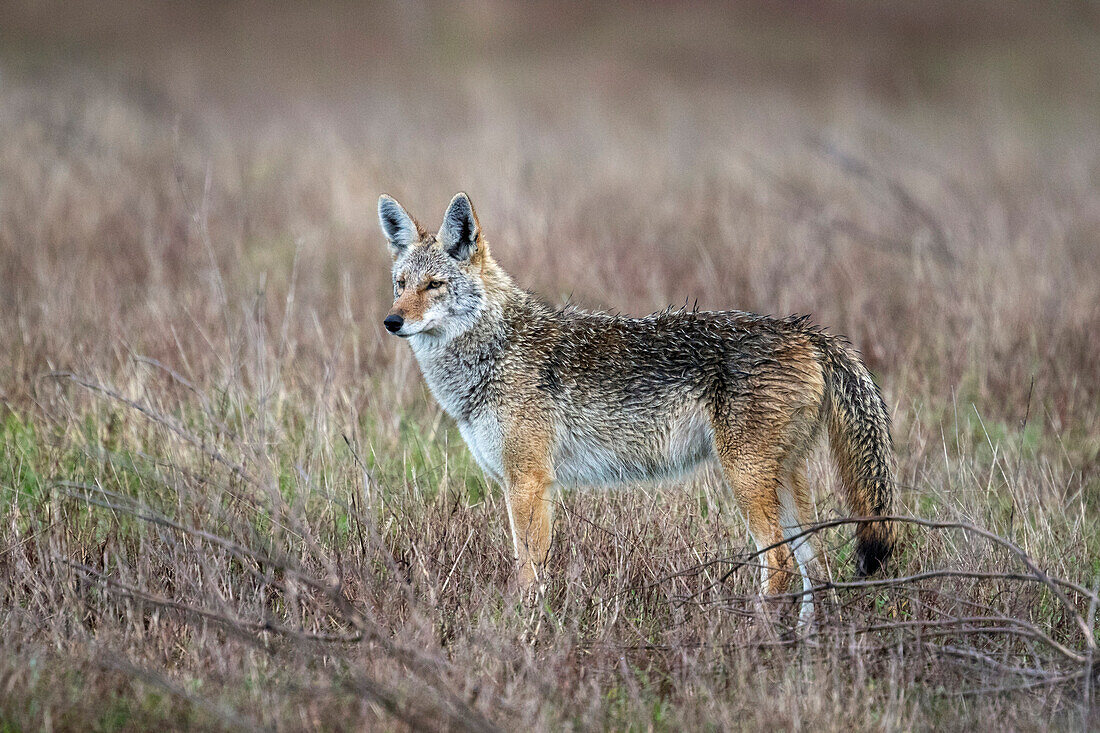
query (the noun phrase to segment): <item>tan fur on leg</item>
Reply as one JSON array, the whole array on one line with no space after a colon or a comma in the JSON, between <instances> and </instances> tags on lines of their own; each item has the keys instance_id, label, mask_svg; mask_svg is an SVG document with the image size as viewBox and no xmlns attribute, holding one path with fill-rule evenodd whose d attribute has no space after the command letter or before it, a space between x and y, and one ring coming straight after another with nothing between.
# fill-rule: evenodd
<instances>
[{"instance_id":1,"label":"tan fur on leg","mask_svg":"<svg viewBox=\"0 0 1100 733\"><path fill-rule=\"evenodd\" d=\"M718 454L726 479L748 522L750 532L759 549L782 542L784 538L780 523L781 506L778 494L779 484L779 468L777 462L743 446L733 449L728 442L721 440L721 434L718 441ZM766 551L758 560L763 566L762 575L765 591L770 594L782 593L789 589L794 565L792 553L786 544L780 544Z\"/></svg>"},{"instance_id":2,"label":"tan fur on leg","mask_svg":"<svg viewBox=\"0 0 1100 733\"><path fill-rule=\"evenodd\" d=\"M551 537L551 489L553 481L549 465L548 431L537 422L511 432L505 442L504 461L507 498L520 585L529 588L536 580L549 552Z\"/></svg>"}]
</instances>

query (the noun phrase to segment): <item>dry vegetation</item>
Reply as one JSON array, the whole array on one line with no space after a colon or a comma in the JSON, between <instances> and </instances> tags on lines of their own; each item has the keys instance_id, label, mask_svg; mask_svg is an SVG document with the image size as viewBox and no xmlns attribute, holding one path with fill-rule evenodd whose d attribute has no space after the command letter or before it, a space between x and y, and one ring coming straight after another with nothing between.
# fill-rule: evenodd
<instances>
[{"instance_id":1,"label":"dry vegetation","mask_svg":"<svg viewBox=\"0 0 1100 733\"><path fill-rule=\"evenodd\" d=\"M8 6L0 30L0 729L270 728L753 729L1067 728L1098 726L1095 645L1100 546L1100 42L1095 4L899 4L890 9L843 2L800 4L797 17L768 2L730 11L685 7L623 12L478 4L461 11L403 4L379 9L172 5ZM501 492L484 479L425 389L405 344L382 336L390 266L372 213L378 192L389 191L432 224L456 189L470 191L498 260L548 299L639 313L698 299L700 307L810 313L862 349L893 406L902 513L939 522L907 526L892 580L850 587L850 527L822 529L835 587L814 631L796 636L789 607L760 605L745 526L713 475L612 493L570 492L560 497L551 582L535 600L508 591L511 558ZM842 516L824 459L812 466L822 521Z\"/></svg>"}]
</instances>

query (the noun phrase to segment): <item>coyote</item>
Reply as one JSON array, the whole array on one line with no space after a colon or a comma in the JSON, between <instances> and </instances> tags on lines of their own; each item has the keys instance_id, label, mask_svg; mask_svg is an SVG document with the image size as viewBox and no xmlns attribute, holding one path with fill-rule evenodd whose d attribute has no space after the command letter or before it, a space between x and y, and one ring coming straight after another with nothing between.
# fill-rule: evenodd
<instances>
[{"instance_id":1,"label":"coyote","mask_svg":"<svg viewBox=\"0 0 1100 733\"><path fill-rule=\"evenodd\" d=\"M801 616L813 615L812 580L817 574L814 543L809 536L796 537L812 517L804 462L820 434L827 431L849 511L858 516L889 515L893 507L892 451L887 410L877 386L855 352L840 338L826 333L803 317L776 318L735 311L668 310L639 318L550 306L517 285L492 257L469 197L461 192L452 199L437 233L428 233L395 199L382 194L378 206L380 223L392 255L393 305L383 324L390 333L408 340L430 390L454 420L477 463L504 488L520 583L526 588L540 576L551 543L552 488L562 485L606 485L675 477L706 461L716 458L762 554L762 583L769 594L788 590L796 561L803 580ZM890 521L883 519L857 524L856 572L862 576L878 571L893 550L895 531Z\"/></svg>"}]
</instances>

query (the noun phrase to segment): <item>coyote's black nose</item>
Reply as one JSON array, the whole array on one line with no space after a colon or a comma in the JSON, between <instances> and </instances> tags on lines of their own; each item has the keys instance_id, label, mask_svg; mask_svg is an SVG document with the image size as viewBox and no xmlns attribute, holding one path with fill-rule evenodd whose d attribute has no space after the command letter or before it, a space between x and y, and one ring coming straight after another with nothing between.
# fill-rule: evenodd
<instances>
[{"instance_id":1,"label":"coyote's black nose","mask_svg":"<svg viewBox=\"0 0 1100 733\"><path fill-rule=\"evenodd\" d=\"M394 314L391 314L384 319L384 324L387 330L392 333L395 333L400 330L403 324L404 320L402 316Z\"/></svg>"}]
</instances>

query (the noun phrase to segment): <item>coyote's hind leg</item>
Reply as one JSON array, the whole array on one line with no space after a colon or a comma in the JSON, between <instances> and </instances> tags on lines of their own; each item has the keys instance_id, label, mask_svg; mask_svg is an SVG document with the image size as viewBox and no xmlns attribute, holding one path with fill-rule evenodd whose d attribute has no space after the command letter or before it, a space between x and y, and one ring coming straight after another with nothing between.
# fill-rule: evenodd
<instances>
[{"instance_id":1,"label":"coyote's hind leg","mask_svg":"<svg viewBox=\"0 0 1100 733\"><path fill-rule=\"evenodd\" d=\"M769 594L782 593L789 589L794 565L789 547L783 542L784 537L780 522L782 511L779 494L780 487L780 475L778 462L764 451L737 443L736 437L716 428L716 448L725 478L747 520L750 532L759 551L769 547L759 558L762 568L761 577L765 592Z\"/></svg>"},{"instance_id":2,"label":"coyote's hind leg","mask_svg":"<svg viewBox=\"0 0 1100 733\"><path fill-rule=\"evenodd\" d=\"M799 465L790 467L783 471L783 484L780 490L780 503L781 507L780 522L784 537L788 539L802 577L803 595L799 618L804 622L812 618L814 611L814 602L810 590L818 576L818 568L816 546L817 542L815 534L799 535L812 523L813 513L804 468L799 461Z\"/></svg>"}]
</instances>

